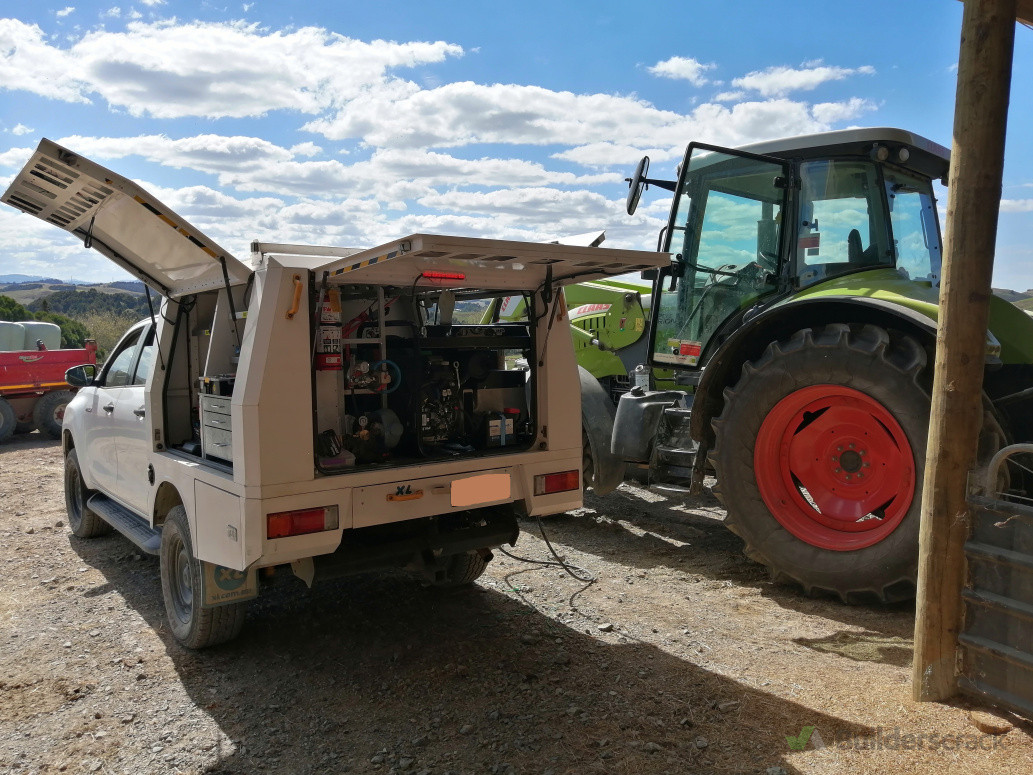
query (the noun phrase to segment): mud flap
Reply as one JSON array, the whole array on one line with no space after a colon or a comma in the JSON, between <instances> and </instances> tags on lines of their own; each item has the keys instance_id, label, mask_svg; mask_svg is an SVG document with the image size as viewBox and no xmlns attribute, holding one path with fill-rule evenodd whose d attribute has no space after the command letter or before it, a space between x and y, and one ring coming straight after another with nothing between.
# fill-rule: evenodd
<instances>
[{"instance_id":1,"label":"mud flap","mask_svg":"<svg viewBox=\"0 0 1033 775\"><path fill-rule=\"evenodd\" d=\"M591 481L585 481L585 486L592 486L596 494L603 495L615 490L623 480L625 472L625 462L611 453L611 440L616 410L609 396L596 379L585 369L579 366L579 373L582 402L582 426L588 438L593 462L593 475Z\"/></svg>"},{"instance_id":2,"label":"mud flap","mask_svg":"<svg viewBox=\"0 0 1033 775\"><path fill-rule=\"evenodd\" d=\"M203 608L210 608L251 599L258 597L257 573L254 568L242 572L208 562L201 561L201 580L202 584L201 597Z\"/></svg>"}]
</instances>

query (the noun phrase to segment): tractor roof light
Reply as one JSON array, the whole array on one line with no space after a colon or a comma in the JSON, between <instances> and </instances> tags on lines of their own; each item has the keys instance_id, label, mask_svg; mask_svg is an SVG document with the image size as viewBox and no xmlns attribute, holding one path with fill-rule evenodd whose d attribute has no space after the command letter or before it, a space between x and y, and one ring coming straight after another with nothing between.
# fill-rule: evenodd
<instances>
[{"instance_id":1,"label":"tractor roof light","mask_svg":"<svg viewBox=\"0 0 1033 775\"><path fill-rule=\"evenodd\" d=\"M880 162L885 162L890 157L890 152L887 147L877 143L873 145L869 155L874 160Z\"/></svg>"}]
</instances>

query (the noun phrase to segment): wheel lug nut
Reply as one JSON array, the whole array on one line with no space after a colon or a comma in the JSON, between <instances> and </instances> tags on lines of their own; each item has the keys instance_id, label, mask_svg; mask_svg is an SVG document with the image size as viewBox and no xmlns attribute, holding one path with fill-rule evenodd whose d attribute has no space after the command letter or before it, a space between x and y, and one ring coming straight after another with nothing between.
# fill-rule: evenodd
<instances>
[{"instance_id":1,"label":"wheel lug nut","mask_svg":"<svg viewBox=\"0 0 1033 775\"><path fill-rule=\"evenodd\" d=\"M843 447L841 446L837 446L837 451L841 452L843 451Z\"/></svg>"},{"instance_id":2,"label":"wheel lug nut","mask_svg":"<svg viewBox=\"0 0 1033 775\"><path fill-rule=\"evenodd\" d=\"M841 468L837 467L834 471L835 473L839 473L841 472Z\"/></svg>"},{"instance_id":3,"label":"wheel lug nut","mask_svg":"<svg viewBox=\"0 0 1033 775\"><path fill-rule=\"evenodd\" d=\"M851 450L855 448L855 444L851 443L848 445Z\"/></svg>"}]
</instances>

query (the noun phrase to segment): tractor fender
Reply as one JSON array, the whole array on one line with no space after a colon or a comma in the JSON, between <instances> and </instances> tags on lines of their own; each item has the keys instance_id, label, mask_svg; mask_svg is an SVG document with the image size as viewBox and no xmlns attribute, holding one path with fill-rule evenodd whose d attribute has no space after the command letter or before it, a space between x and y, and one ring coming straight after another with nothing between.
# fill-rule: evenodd
<instances>
[{"instance_id":1,"label":"tractor fender","mask_svg":"<svg viewBox=\"0 0 1033 775\"><path fill-rule=\"evenodd\" d=\"M611 440L616 410L608 394L595 377L583 367L578 367L581 388L582 426L589 442L593 463L593 476L591 482L584 482L585 486L591 484L597 494L602 495L614 491L623 480L625 471L625 463L611 452Z\"/></svg>"},{"instance_id":2,"label":"tractor fender","mask_svg":"<svg viewBox=\"0 0 1033 775\"><path fill-rule=\"evenodd\" d=\"M707 361L697 388L690 429L692 437L698 441L712 441L711 419L721 414L724 402L723 391L737 381L745 362L759 359L770 343L787 337L800 329L833 323L872 324L910 334L925 346L935 347L936 321L906 306L882 299L859 296L824 296L816 299L801 299L772 307L750 318L714 351Z\"/></svg>"}]
</instances>

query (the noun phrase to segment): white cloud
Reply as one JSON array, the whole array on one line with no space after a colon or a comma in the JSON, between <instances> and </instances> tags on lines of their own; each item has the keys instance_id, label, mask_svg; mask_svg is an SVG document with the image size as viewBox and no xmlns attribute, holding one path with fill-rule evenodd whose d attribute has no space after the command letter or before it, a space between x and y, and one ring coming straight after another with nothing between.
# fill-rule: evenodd
<instances>
[{"instance_id":1,"label":"white cloud","mask_svg":"<svg viewBox=\"0 0 1033 775\"><path fill-rule=\"evenodd\" d=\"M725 92L721 92L715 95L713 99L718 102L735 102L744 98L746 93L743 91L727 91Z\"/></svg>"},{"instance_id":2,"label":"white cloud","mask_svg":"<svg viewBox=\"0 0 1033 775\"><path fill-rule=\"evenodd\" d=\"M796 68L781 66L770 67L762 71L755 71L741 77L733 79L732 84L736 88L755 91L766 97L781 97L792 91L803 91L812 90L829 81L840 80L852 75L859 74L870 75L876 73L872 66L864 66L856 68L848 68L820 65L816 63L806 63L811 66Z\"/></svg>"},{"instance_id":3,"label":"white cloud","mask_svg":"<svg viewBox=\"0 0 1033 775\"><path fill-rule=\"evenodd\" d=\"M140 0L143 5L150 7L154 7L166 4L166 0Z\"/></svg>"},{"instance_id":4,"label":"white cloud","mask_svg":"<svg viewBox=\"0 0 1033 775\"><path fill-rule=\"evenodd\" d=\"M681 148L650 148L610 142L598 142L584 145L553 154L552 158L570 162L589 167L623 167L633 165L644 155L648 155L652 162L681 158Z\"/></svg>"},{"instance_id":5,"label":"white cloud","mask_svg":"<svg viewBox=\"0 0 1033 775\"><path fill-rule=\"evenodd\" d=\"M55 12L55 16L58 18L63 18L68 16L76 10L75 7L69 6Z\"/></svg>"},{"instance_id":6,"label":"white cloud","mask_svg":"<svg viewBox=\"0 0 1033 775\"><path fill-rule=\"evenodd\" d=\"M39 28L13 19L0 19L0 88L28 91L67 101L86 102L94 94L135 116L166 118L200 116L209 118L258 116L274 110L291 110L314 115L354 98L372 86L383 87L389 70L438 62L463 53L461 46L442 42L361 42L314 27L272 32L243 22L178 24L173 21L145 24L133 21L122 32L91 31L66 50L47 42Z\"/></svg>"},{"instance_id":7,"label":"white cloud","mask_svg":"<svg viewBox=\"0 0 1033 775\"><path fill-rule=\"evenodd\" d=\"M290 149L291 154L295 156L303 156L310 157L318 155L324 152L322 148L311 142L305 142L292 146Z\"/></svg>"},{"instance_id":8,"label":"white cloud","mask_svg":"<svg viewBox=\"0 0 1033 775\"><path fill-rule=\"evenodd\" d=\"M704 64L692 58L674 56L648 68L649 72L655 76L673 79L687 80L695 86L701 86L708 83L705 73L716 68L716 64Z\"/></svg>"},{"instance_id":9,"label":"white cloud","mask_svg":"<svg viewBox=\"0 0 1033 775\"><path fill-rule=\"evenodd\" d=\"M89 102L82 92L82 82L73 74L76 70L73 59L65 51L53 47L45 42L44 34L38 26L8 18L0 20L0 89L28 91L53 99L71 102Z\"/></svg>"},{"instance_id":10,"label":"white cloud","mask_svg":"<svg viewBox=\"0 0 1033 775\"><path fill-rule=\"evenodd\" d=\"M33 150L29 148L13 148L0 153L0 168L7 168L17 172L27 161L31 157ZM0 187L5 191L7 186L14 179L13 173L8 180L0 180Z\"/></svg>"},{"instance_id":11,"label":"white cloud","mask_svg":"<svg viewBox=\"0 0 1033 775\"><path fill-rule=\"evenodd\" d=\"M842 102L818 103L812 106L811 113L819 123L830 125L854 119L865 113L874 111L877 107L872 101L855 97Z\"/></svg>"},{"instance_id":12,"label":"white cloud","mask_svg":"<svg viewBox=\"0 0 1033 775\"><path fill-rule=\"evenodd\" d=\"M1033 199L1024 199L1016 200L1002 199L1000 202L1000 212L1010 213L1033 212Z\"/></svg>"},{"instance_id":13,"label":"white cloud","mask_svg":"<svg viewBox=\"0 0 1033 775\"><path fill-rule=\"evenodd\" d=\"M36 130L23 124L19 123L9 131L14 135L19 136L32 133Z\"/></svg>"}]
</instances>

